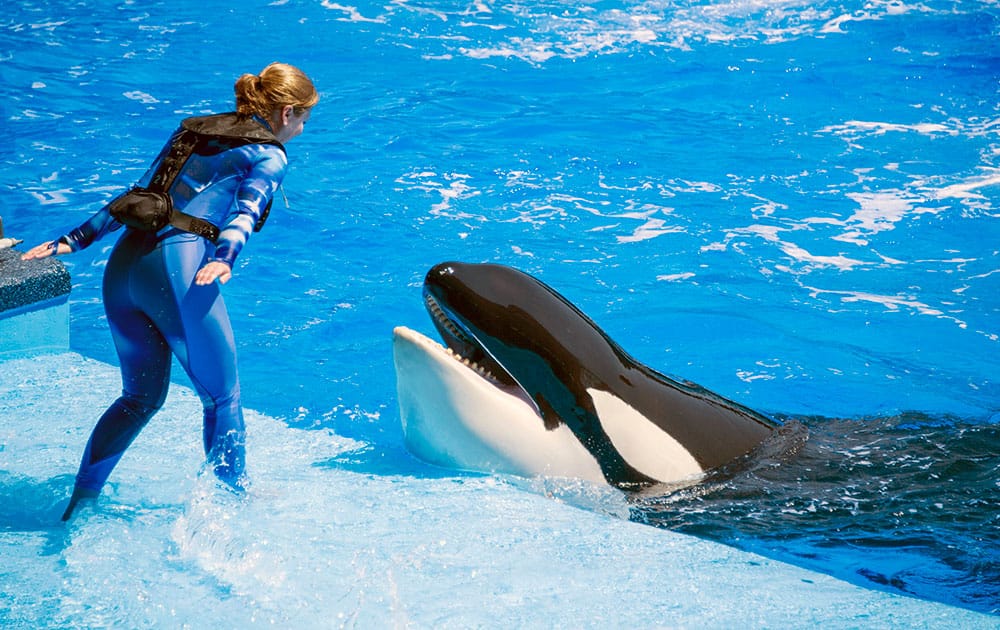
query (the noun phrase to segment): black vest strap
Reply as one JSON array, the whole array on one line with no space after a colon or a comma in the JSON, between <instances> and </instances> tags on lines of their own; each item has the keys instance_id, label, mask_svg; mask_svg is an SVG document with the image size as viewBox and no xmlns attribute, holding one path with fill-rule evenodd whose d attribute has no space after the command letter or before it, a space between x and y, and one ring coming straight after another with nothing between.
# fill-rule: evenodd
<instances>
[{"instance_id":1,"label":"black vest strap","mask_svg":"<svg viewBox=\"0 0 1000 630\"><path fill-rule=\"evenodd\" d=\"M183 212L174 210L172 214L169 224L178 229L198 235L214 243L218 239L220 232L219 228L211 222L205 220Z\"/></svg>"}]
</instances>

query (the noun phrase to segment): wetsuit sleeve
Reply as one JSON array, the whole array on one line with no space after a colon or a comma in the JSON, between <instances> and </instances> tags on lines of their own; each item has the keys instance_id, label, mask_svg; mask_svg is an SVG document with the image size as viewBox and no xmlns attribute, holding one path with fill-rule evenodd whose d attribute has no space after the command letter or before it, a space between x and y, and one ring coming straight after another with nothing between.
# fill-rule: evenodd
<instances>
[{"instance_id":1,"label":"wetsuit sleeve","mask_svg":"<svg viewBox=\"0 0 1000 630\"><path fill-rule=\"evenodd\" d=\"M287 162L284 152L276 146L264 145L264 149L252 164L247 175L241 183L236 195L236 211L222 229L216 243L216 250L210 261L222 262L232 267L239 253L249 238L254 226L260 218L284 177L287 167Z\"/></svg>"},{"instance_id":2,"label":"wetsuit sleeve","mask_svg":"<svg viewBox=\"0 0 1000 630\"><path fill-rule=\"evenodd\" d=\"M67 244L74 253L87 247L104 236L121 228L122 224L110 215L109 206L106 205L83 223L58 239L61 242Z\"/></svg>"}]
</instances>

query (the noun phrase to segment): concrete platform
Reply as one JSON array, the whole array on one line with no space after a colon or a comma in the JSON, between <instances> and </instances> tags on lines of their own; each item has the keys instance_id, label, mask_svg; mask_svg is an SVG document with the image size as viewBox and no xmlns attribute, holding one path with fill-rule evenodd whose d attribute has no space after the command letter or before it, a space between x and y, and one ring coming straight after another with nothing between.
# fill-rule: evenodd
<instances>
[{"instance_id":1,"label":"concrete platform","mask_svg":"<svg viewBox=\"0 0 1000 630\"><path fill-rule=\"evenodd\" d=\"M39 260L23 261L19 250L8 248L0 250L0 357L8 357L35 352L69 351L69 312L68 299L71 288L70 275L60 260L54 257Z\"/></svg>"}]
</instances>

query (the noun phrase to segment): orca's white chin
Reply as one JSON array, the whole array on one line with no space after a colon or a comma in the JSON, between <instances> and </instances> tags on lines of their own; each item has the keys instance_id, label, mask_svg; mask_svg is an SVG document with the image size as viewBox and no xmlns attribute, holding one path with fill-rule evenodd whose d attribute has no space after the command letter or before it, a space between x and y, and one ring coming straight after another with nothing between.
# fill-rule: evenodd
<instances>
[{"instance_id":1,"label":"orca's white chin","mask_svg":"<svg viewBox=\"0 0 1000 630\"><path fill-rule=\"evenodd\" d=\"M452 468L513 474L523 476L545 475L575 477L607 484L596 459L563 424L549 431L534 408L520 396L505 390L479 368L468 363L437 342L409 328L398 327L393 330L393 345L400 413L406 446L416 456L430 463Z\"/></svg>"}]
</instances>

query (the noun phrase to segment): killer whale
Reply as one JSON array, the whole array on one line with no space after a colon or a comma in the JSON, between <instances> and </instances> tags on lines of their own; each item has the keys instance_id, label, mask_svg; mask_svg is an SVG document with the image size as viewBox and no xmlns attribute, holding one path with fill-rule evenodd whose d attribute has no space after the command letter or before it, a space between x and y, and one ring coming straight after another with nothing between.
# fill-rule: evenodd
<instances>
[{"instance_id":1,"label":"killer whale","mask_svg":"<svg viewBox=\"0 0 1000 630\"><path fill-rule=\"evenodd\" d=\"M423 287L425 305L445 347L410 328L396 327L393 337L398 399L405 444L417 457L438 465L489 472L576 477L632 490L658 483L689 482L754 450L781 426L776 421L694 384L674 380L636 361L572 303L535 277L504 265L447 262L436 265L426 275Z\"/></svg>"}]
</instances>

